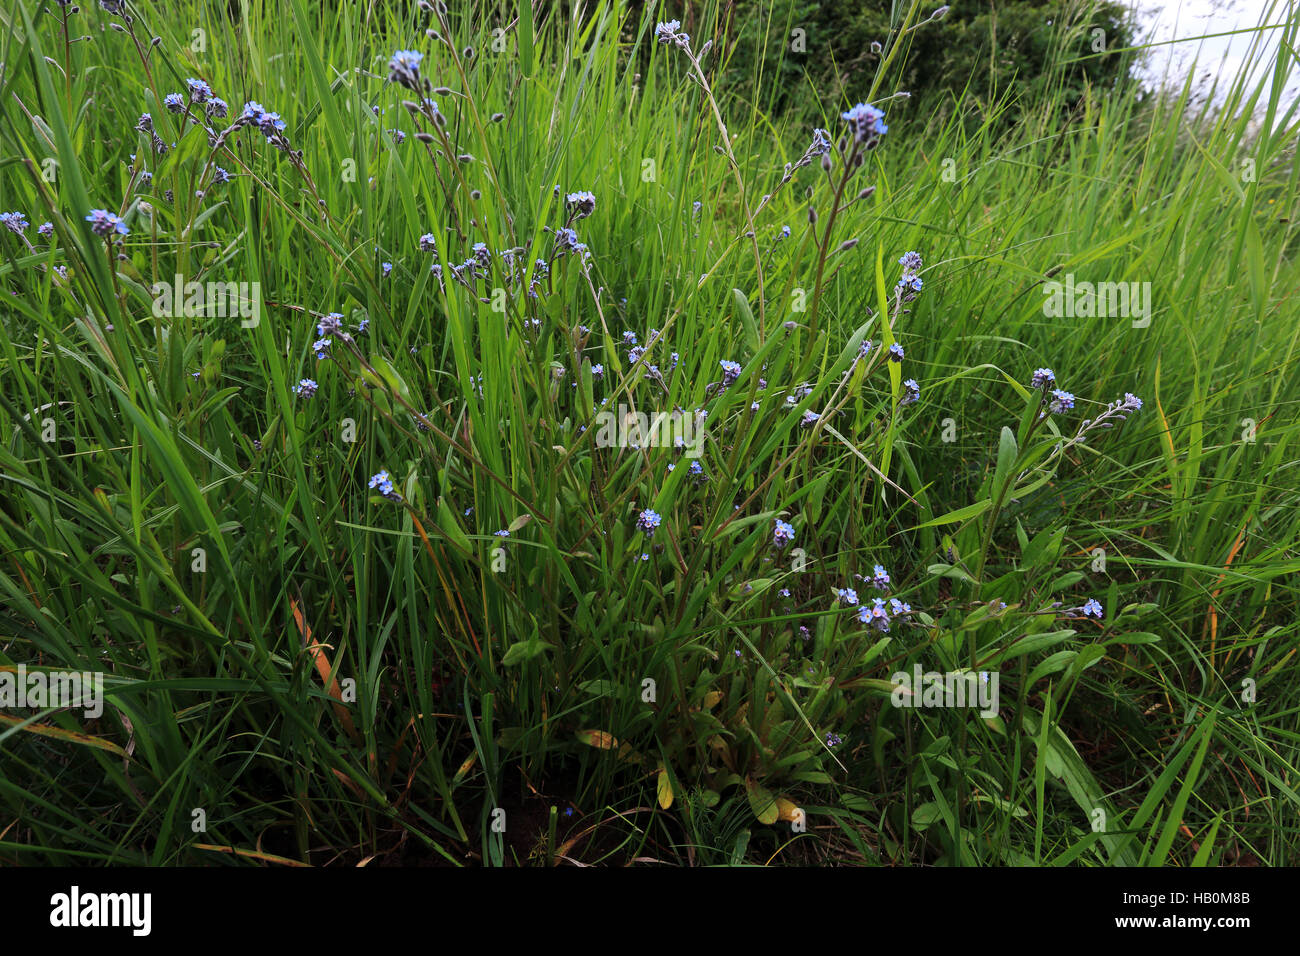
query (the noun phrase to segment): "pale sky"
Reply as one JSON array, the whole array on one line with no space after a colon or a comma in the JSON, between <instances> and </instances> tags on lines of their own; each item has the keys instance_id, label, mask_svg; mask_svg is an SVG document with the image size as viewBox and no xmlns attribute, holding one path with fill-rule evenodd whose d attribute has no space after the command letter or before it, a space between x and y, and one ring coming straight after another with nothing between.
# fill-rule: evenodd
<instances>
[{"instance_id":1,"label":"pale sky","mask_svg":"<svg viewBox=\"0 0 1300 956\"><path fill-rule=\"evenodd\" d=\"M1282 29L1254 32L1231 35L1214 35L1254 29L1262 24L1282 24L1300 9L1295 0L1179 0L1129 0L1138 12L1140 42L1179 41L1150 49L1148 63L1138 74L1149 83L1160 86L1161 77L1167 77L1165 85L1180 85L1196 60L1196 80L1209 83L1217 73L1222 79L1221 86L1236 75L1248 58L1253 62L1252 81L1264 76L1276 48ZM1292 61L1287 82L1283 84L1282 109L1300 94L1300 72Z\"/></svg>"}]
</instances>

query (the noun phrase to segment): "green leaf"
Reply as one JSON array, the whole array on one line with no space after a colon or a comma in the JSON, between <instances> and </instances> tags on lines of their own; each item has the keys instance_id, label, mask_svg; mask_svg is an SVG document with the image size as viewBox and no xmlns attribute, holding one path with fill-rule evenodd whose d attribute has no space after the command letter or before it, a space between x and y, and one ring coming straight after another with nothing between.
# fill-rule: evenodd
<instances>
[{"instance_id":1,"label":"green leaf","mask_svg":"<svg viewBox=\"0 0 1300 956\"><path fill-rule=\"evenodd\" d=\"M1018 455L1018 448L1014 432L1008 427L1004 426L1001 430L997 457L997 461L993 485L993 496L997 497L1009 480Z\"/></svg>"},{"instance_id":2,"label":"green leaf","mask_svg":"<svg viewBox=\"0 0 1300 956\"><path fill-rule=\"evenodd\" d=\"M978 516L991 507L992 503L991 499L985 498L972 504L947 513L939 517L931 519L915 526L910 530L917 530L930 527L966 521Z\"/></svg>"},{"instance_id":3,"label":"green leaf","mask_svg":"<svg viewBox=\"0 0 1300 956\"><path fill-rule=\"evenodd\" d=\"M775 823L779 815L779 809L774 795L751 778L747 778L745 784L749 804L759 822L768 825Z\"/></svg>"},{"instance_id":4,"label":"green leaf","mask_svg":"<svg viewBox=\"0 0 1300 956\"><path fill-rule=\"evenodd\" d=\"M524 641L517 642L508 649L501 662L505 666L514 666L535 658L549 650L553 650L553 646L543 641L536 635Z\"/></svg>"},{"instance_id":5,"label":"green leaf","mask_svg":"<svg viewBox=\"0 0 1300 956\"><path fill-rule=\"evenodd\" d=\"M747 343L751 354L756 353L760 346L760 341L757 326L749 303L743 292L739 289L732 289L737 306L737 310L744 326Z\"/></svg>"}]
</instances>

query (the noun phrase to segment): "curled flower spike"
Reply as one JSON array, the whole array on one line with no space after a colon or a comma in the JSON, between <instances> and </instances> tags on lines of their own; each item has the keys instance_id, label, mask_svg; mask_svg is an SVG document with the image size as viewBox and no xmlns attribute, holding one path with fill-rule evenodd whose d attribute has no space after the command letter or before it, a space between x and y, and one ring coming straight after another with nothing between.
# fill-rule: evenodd
<instances>
[{"instance_id":1,"label":"curled flower spike","mask_svg":"<svg viewBox=\"0 0 1300 956\"><path fill-rule=\"evenodd\" d=\"M389 82L395 82L417 93L421 92L420 66L423 56L421 52L410 50L398 50L391 57L389 63Z\"/></svg>"},{"instance_id":2,"label":"curled flower spike","mask_svg":"<svg viewBox=\"0 0 1300 956\"><path fill-rule=\"evenodd\" d=\"M208 102L213 96L213 92L207 83L199 79L189 78L186 82L189 97L191 102L201 104Z\"/></svg>"},{"instance_id":3,"label":"curled flower spike","mask_svg":"<svg viewBox=\"0 0 1300 956\"><path fill-rule=\"evenodd\" d=\"M24 214L17 212L7 212L5 213L0 213L0 225L19 235L23 235L26 230L30 225Z\"/></svg>"},{"instance_id":4,"label":"curled flower spike","mask_svg":"<svg viewBox=\"0 0 1300 956\"><path fill-rule=\"evenodd\" d=\"M595 195L588 191L579 191L566 195L566 203L577 219L586 218L594 212L595 204Z\"/></svg>"},{"instance_id":5,"label":"curled flower spike","mask_svg":"<svg viewBox=\"0 0 1300 956\"><path fill-rule=\"evenodd\" d=\"M322 317L317 325L318 335L323 339L337 334L342 331L342 323L343 315L340 313L329 313Z\"/></svg>"},{"instance_id":6,"label":"curled flower spike","mask_svg":"<svg viewBox=\"0 0 1300 956\"><path fill-rule=\"evenodd\" d=\"M164 98L164 105L168 111L179 114L185 112L186 108L186 104L185 97L179 92L168 93Z\"/></svg>"},{"instance_id":7,"label":"curled flower spike","mask_svg":"<svg viewBox=\"0 0 1300 956\"><path fill-rule=\"evenodd\" d=\"M908 379L903 382L905 393L900 400L900 405L907 405L919 402L920 394L919 384L913 379Z\"/></svg>"},{"instance_id":8,"label":"curled flower spike","mask_svg":"<svg viewBox=\"0 0 1300 956\"><path fill-rule=\"evenodd\" d=\"M782 182L788 182L796 171L811 164L814 159L830 154L832 144L828 133L825 129L815 128L811 143L799 160L785 167Z\"/></svg>"},{"instance_id":9,"label":"curled flower spike","mask_svg":"<svg viewBox=\"0 0 1300 956\"><path fill-rule=\"evenodd\" d=\"M1048 368L1040 368L1035 370L1031 378L1031 387L1038 389L1046 389L1052 387L1056 382L1056 378L1052 369Z\"/></svg>"},{"instance_id":10,"label":"curled flower spike","mask_svg":"<svg viewBox=\"0 0 1300 956\"><path fill-rule=\"evenodd\" d=\"M662 44L672 43L684 49L689 48L690 40L689 35L681 31L681 23L677 19L657 24L655 31L656 40Z\"/></svg>"},{"instance_id":11,"label":"curled flower spike","mask_svg":"<svg viewBox=\"0 0 1300 956\"><path fill-rule=\"evenodd\" d=\"M873 149L878 143L880 138L887 133L888 127L883 123L884 112L870 104L859 103L841 115L841 119L845 120L856 144L865 149Z\"/></svg>"}]
</instances>

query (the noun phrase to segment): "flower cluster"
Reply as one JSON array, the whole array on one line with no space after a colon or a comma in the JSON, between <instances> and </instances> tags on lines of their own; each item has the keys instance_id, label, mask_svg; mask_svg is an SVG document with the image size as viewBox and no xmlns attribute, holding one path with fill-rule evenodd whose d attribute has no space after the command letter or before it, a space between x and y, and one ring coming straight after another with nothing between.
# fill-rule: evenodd
<instances>
[{"instance_id":1,"label":"flower cluster","mask_svg":"<svg viewBox=\"0 0 1300 956\"><path fill-rule=\"evenodd\" d=\"M368 484L369 488L378 490L381 495L392 500L400 501L401 497L394 489L390 474L387 470L382 470L370 478Z\"/></svg>"},{"instance_id":2,"label":"flower cluster","mask_svg":"<svg viewBox=\"0 0 1300 956\"><path fill-rule=\"evenodd\" d=\"M636 528L646 533L646 535L652 537L661 524L662 518L658 513L650 509L641 512L638 517L636 523Z\"/></svg>"},{"instance_id":3,"label":"flower cluster","mask_svg":"<svg viewBox=\"0 0 1300 956\"><path fill-rule=\"evenodd\" d=\"M17 212L0 213L0 225L19 235L23 235L30 225L24 214Z\"/></svg>"},{"instance_id":4,"label":"flower cluster","mask_svg":"<svg viewBox=\"0 0 1300 956\"><path fill-rule=\"evenodd\" d=\"M798 161L786 164L782 180L783 184L791 179L796 171L811 164L813 160L829 154L832 146L829 134L825 129L815 128L813 132L812 142ZM789 236L789 227L783 227L783 236Z\"/></svg>"},{"instance_id":5,"label":"flower cluster","mask_svg":"<svg viewBox=\"0 0 1300 956\"><path fill-rule=\"evenodd\" d=\"M84 217L85 221L89 222L94 233L102 237L109 237L115 234L125 235L129 233L129 229L119 217L103 209L94 209Z\"/></svg>"},{"instance_id":6,"label":"flower cluster","mask_svg":"<svg viewBox=\"0 0 1300 956\"><path fill-rule=\"evenodd\" d=\"M655 36L657 41L662 44L672 43L683 49L689 49L690 41L689 35L681 30L681 23L677 20L658 23L655 29Z\"/></svg>"},{"instance_id":7,"label":"flower cluster","mask_svg":"<svg viewBox=\"0 0 1300 956\"><path fill-rule=\"evenodd\" d=\"M885 115L883 111L869 104L859 103L849 110L841 114L841 118L846 121L854 141L861 149L868 150L878 145L880 139L889 129L883 121Z\"/></svg>"},{"instance_id":8,"label":"flower cluster","mask_svg":"<svg viewBox=\"0 0 1300 956\"><path fill-rule=\"evenodd\" d=\"M428 81L423 79L420 74L420 66L423 56L421 52L410 50L397 50L390 59L388 81L397 83L418 94L428 85Z\"/></svg>"},{"instance_id":9,"label":"flower cluster","mask_svg":"<svg viewBox=\"0 0 1300 956\"><path fill-rule=\"evenodd\" d=\"M573 218L581 219L589 216L594 212L595 204L595 195L588 191L579 191L566 195L566 205L569 209Z\"/></svg>"},{"instance_id":10,"label":"flower cluster","mask_svg":"<svg viewBox=\"0 0 1300 956\"><path fill-rule=\"evenodd\" d=\"M899 259L899 263L902 268L902 273L897 285L897 292L909 300L922 290L923 282L918 273L923 264L922 257L916 251L909 251Z\"/></svg>"}]
</instances>

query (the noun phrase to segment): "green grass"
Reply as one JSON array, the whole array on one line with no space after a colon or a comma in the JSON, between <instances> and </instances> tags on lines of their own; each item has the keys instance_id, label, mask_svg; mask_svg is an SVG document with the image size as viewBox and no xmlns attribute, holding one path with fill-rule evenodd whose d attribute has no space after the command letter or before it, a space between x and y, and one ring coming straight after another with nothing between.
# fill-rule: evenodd
<instances>
[{"instance_id":1,"label":"green grass","mask_svg":"<svg viewBox=\"0 0 1300 956\"><path fill-rule=\"evenodd\" d=\"M812 136L713 85L715 8L688 24L703 67L603 1L573 24L522 7L440 18L387 5L246 2L233 22L224 3L151 4L127 33L90 3L66 21L56 4L20 0L0 11L0 206L32 221L23 237L0 228L0 666L103 671L106 707L96 721L71 708L0 712L0 861L12 864L307 862L565 863L1168 864L1294 863L1297 858L1297 498L1296 116L1244 71L1217 107L1098 91L1071 111L1053 84L1010 134L996 131L996 108L963 100L934 115L902 98L885 101L890 131L849 178L813 162L780 184ZM597 447L601 399L649 412L708 409L699 482L678 450ZM237 116L248 99L279 113L300 164L246 127L218 148L161 103L190 76L205 79ZM996 671L1000 714L891 707L893 673ZM1152 319L1047 317L1043 284L1069 274L1084 282L1150 282ZM155 314L153 283L185 280L261 283L261 319ZM566 213L553 188L594 192L595 213L571 223L591 251L508 283L499 250L548 259ZM834 597L879 562L916 613L880 634ZM834 141L853 102L889 97L923 8L903 3L875 85L821 103ZM397 49L422 50L446 132L400 105L415 95L384 79ZM1077 408L1040 420L1030 373L1051 366ZM1144 409L1063 449L1059 442L1127 391ZM1297 7L1278 2L1265 18L1284 39L1271 76L1295 69ZM121 214L130 230L117 258L83 218L94 207ZM922 253L924 290L907 302L893 292L903 252ZM478 241L495 255L473 292L450 277ZM316 322L335 311L354 336L315 360ZM620 337L661 333L635 368ZM157 157L135 121L145 111L170 150ZM1102 621L1065 613L1092 597L1106 608ZM385 468L400 502L366 487ZM651 538L634 524L645 508L663 516ZM744 366L734 385L718 389L724 359ZM793 523L793 544L773 545L776 518ZM1058 28L1087 32L1086 5ZM920 382L920 402L900 404L907 378ZM303 377L320 383L311 399L291 391Z\"/></svg>"}]
</instances>

